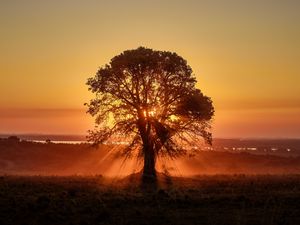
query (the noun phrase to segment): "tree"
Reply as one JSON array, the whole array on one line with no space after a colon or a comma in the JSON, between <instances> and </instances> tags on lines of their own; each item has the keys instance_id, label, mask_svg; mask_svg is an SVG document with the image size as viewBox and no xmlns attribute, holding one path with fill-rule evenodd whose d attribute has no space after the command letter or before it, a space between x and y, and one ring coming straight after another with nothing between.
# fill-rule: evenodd
<instances>
[{"instance_id":1,"label":"tree","mask_svg":"<svg viewBox=\"0 0 300 225\"><path fill-rule=\"evenodd\" d=\"M172 158L186 154L192 145L197 146L202 138L208 143L212 143L212 136L210 132L212 118L214 114L214 110L211 99L203 94L200 90L195 87L196 80L191 68L183 58L174 53L163 51L157 51L142 47L132 50L127 50L111 59L110 63L99 69L94 77L89 78L87 82L90 91L95 93L95 97L87 104L89 113L95 117L96 128L89 132L89 140L95 143L107 143L122 140L129 143L122 151L127 157L136 154L142 157L144 162L143 171L143 177L156 176L155 163L158 155Z\"/></svg>"},{"instance_id":2,"label":"tree","mask_svg":"<svg viewBox=\"0 0 300 225\"><path fill-rule=\"evenodd\" d=\"M17 143L20 142L20 138L16 136L9 136L7 139L8 141Z\"/></svg>"}]
</instances>

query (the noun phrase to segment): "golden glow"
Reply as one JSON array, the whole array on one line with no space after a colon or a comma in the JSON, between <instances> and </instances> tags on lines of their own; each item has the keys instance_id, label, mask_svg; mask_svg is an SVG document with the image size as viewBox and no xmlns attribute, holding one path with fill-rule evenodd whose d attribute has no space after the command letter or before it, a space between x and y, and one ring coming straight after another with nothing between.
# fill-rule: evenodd
<instances>
[{"instance_id":1,"label":"golden glow","mask_svg":"<svg viewBox=\"0 0 300 225\"><path fill-rule=\"evenodd\" d=\"M171 115L170 118L171 121L174 121L179 120L179 117L174 115Z\"/></svg>"},{"instance_id":2,"label":"golden glow","mask_svg":"<svg viewBox=\"0 0 300 225\"><path fill-rule=\"evenodd\" d=\"M93 127L93 120L85 115L83 103L88 101L92 96L85 85L86 79L94 75L98 67L108 63L112 57L125 50L144 46L160 50L174 51L185 58L194 70L198 80L198 87L207 95L212 97L216 110L215 121L213 125L215 136L245 136L274 137L281 136L300 137L299 123L300 95L300 62L300 26L299 1L250 1L246 3L242 1L201 1L197 0L179 1L140 1L136 0L122 1L39 1L29 0L27 1L0 1L0 24L1 28L0 47L0 114L14 115L16 110L30 111L30 118L20 113L11 120L12 116L0 117L0 133L18 133L22 132L39 133L84 133ZM69 109L75 109L81 111L70 116ZM45 112L56 110L57 116ZM62 112L66 115L64 119L60 116ZM41 114L40 109L45 109Z\"/></svg>"},{"instance_id":3,"label":"golden glow","mask_svg":"<svg viewBox=\"0 0 300 225\"><path fill-rule=\"evenodd\" d=\"M156 113L156 108L155 108L148 110L149 111L145 110L143 112L143 114L145 118L151 117L155 117L157 112Z\"/></svg>"}]
</instances>

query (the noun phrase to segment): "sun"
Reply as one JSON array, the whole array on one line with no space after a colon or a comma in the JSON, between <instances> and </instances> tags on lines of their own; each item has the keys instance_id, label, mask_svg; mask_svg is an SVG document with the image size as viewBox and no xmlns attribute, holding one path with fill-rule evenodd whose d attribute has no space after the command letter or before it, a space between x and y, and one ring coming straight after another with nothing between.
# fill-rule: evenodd
<instances>
[{"instance_id":1,"label":"sun","mask_svg":"<svg viewBox=\"0 0 300 225\"><path fill-rule=\"evenodd\" d=\"M147 118L153 118L157 117L157 112L156 108L155 108L148 110L144 110L143 113L144 117Z\"/></svg>"}]
</instances>

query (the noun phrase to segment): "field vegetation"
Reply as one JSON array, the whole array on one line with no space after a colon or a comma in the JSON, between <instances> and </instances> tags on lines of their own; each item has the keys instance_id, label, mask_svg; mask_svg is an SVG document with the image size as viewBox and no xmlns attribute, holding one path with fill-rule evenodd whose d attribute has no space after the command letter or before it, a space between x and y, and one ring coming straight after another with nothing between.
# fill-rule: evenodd
<instances>
[{"instance_id":1,"label":"field vegetation","mask_svg":"<svg viewBox=\"0 0 300 225\"><path fill-rule=\"evenodd\" d=\"M189 178L171 178L160 174L156 188L140 187L139 175L132 175L120 180L104 178L100 176L84 177L77 176L65 177L49 177L33 176L29 177L5 176L0 177L0 224L4 225L13 224L28 224L32 225L39 224L61 224L126 224L130 225L139 224L221 224L227 225L232 224L266 225L277 224L300 224L300 176L296 175L281 176L277 175L228 175L200 176Z\"/></svg>"}]
</instances>

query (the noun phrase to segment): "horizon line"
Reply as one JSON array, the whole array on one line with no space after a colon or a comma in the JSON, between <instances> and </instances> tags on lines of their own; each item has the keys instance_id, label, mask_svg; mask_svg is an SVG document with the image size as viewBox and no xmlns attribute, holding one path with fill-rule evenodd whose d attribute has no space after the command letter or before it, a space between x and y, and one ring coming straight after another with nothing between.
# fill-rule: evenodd
<instances>
[{"instance_id":1,"label":"horizon line","mask_svg":"<svg viewBox=\"0 0 300 225\"><path fill-rule=\"evenodd\" d=\"M87 134L74 134L52 133L0 133L0 138L3 138L11 136L38 136L45 137L49 136L64 137L85 137L85 138L89 135ZM243 140L300 140L300 137L226 137L216 136L218 137L213 137L213 139L233 139L238 140L236 139Z\"/></svg>"}]
</instances>

